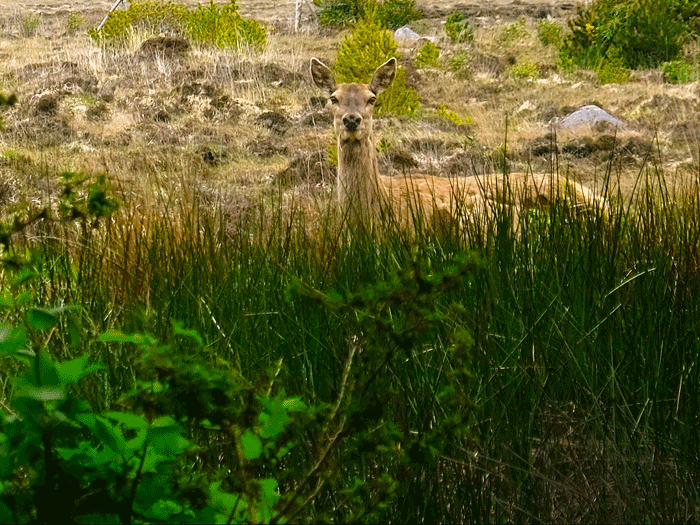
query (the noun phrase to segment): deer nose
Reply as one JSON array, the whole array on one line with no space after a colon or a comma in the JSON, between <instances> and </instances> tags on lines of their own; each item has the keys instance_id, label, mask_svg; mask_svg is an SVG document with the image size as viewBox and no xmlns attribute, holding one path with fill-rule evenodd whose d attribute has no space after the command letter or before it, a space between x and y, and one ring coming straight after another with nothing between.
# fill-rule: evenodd
<instances>
[{"instance_id":1,"label":"deer nose","mask_svg":"<svg viewBox=\"0 0 700 525\"><path fill-rule=\"evenodd\" d=\"M362 117L358 114L348 114L343 117L343 123L345 127L349 132L353 132L357 130L362 121Z\"/></svg>"}]
</instances>

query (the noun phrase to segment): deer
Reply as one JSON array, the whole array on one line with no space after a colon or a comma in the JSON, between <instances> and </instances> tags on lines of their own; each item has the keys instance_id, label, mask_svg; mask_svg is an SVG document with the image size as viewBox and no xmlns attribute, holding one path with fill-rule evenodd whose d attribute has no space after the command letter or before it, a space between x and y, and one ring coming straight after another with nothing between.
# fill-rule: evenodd
<instances>
[{"instance_id":1,"label":"deer","mask_svg":"<svg viewBox=\"0 0 700 525\"><path fill-rule=\"evenodd\" d=\"M332 71L318 59L312 58L310 64L311 77L315 85L328 94L337 141L338 164L335 191L341 215L347 223L373 231L385 230L392 222L413 232L419 224L424 227L436 228L451 223L461 224L466 216L478 217L504 206L512 206L516 212L525 209L547 206L557 199L562 199L575 210L599 210L603 216L607 206L605 200L583 185L556 174L504 173L451 177L411 174L400 176L380 175L373 134L373 113L377 98L392 82L397 70L397 58L391 58L378 67L369 83L337 83Z\"/></svg>"}]
</instances>

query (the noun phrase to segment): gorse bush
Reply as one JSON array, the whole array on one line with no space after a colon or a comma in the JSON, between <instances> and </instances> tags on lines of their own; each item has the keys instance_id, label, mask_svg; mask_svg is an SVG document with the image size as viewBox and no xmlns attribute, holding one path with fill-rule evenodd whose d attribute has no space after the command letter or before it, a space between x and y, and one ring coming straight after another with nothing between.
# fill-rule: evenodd
<instances>
[{"instance_id":1,"label":"gorse bush","mask_svg":"<svg viewBox=\"0 0 700 525\"><path fill-rule=\"evenodd\" d=\"M626 67L633 69L649 67L658 67L661 63L676 59L680 54L684 45L696 29L700 8L696 2L690 3L683 0L596 0L587 9L582 6L577 7L577 15L569 23L571 32L566 38L561 52L563 63L594 69L600 68L610 48L615 47L620 51L615 53L623 60Z\"/></svg>"},{"instance_id":2,"label":"gorse bush","mask_svg":"<svg viewBox=\"0 0 700 525\"><path fill-rule=\"evenodd\" d=\"M183 35L195 41L218 47L236 48L243 46L250 46L260 50L265 47L267 38L266 31L257 21L243 19L234 0L220 8L213 2L207 6L200 5L196 8L191 10L186 6L171 1L151 0L137 0L130 3L128 10L118 10L111 13L100 31L94 28L90 29L89 33L95 42L105 45L123 45L132 31L142 31L149 34L172 33Z\"/></svg>"},{"instance_id":3,"label":"gorse bush","mask_svg":"<svg viewBox=\"0 0 700 525\"><path fill-rule=\"evenodd\" d=\"M343 27L353 24L372 11L376 11L376 19L383 26L390 29L396 29L420 18L423 14L415 7L415 0L325 0L320 3L319 21L324 25L335 27Z\"/></svg>"},{"instance_id":4,"label":"gorse bush","mask_svg":"<svg viewBox=\"0 0 700 525\"><path fill-rule=\"evenodd\" d=\"M474 34L468 20L465 19L459 12L455 12L448 17L444 25L445 31L447 35L453 43L462 43L474 41Z\"/></svg>"},{"instance_id":5,"label":"gorse bush","mask_svg":"<svg viewBox=\"0 0 700 525\"><path fill-rule=\"evenodd\" d=\"M368 12L363 18L358 21L353 30L343 41L338 52L334 68L338 82L345 83L351 82L368 83L379 66L391 57L399 58L398 46L392 35L377 21L376 10ZM377 106L377 114L392 113L396 115L412 115L419 106L420 102L417 93L406 84L406 76L404 67L398 67L393 83L378 97Z\"/></svg>"},{"instance_id":6,"label":"gorse bush","mask_svg":"<svg viewBox=\"0 0 700 525\"><path fill-rule=\"evenodd\" d=\"M426 42L418 51L414 61L417 68L432 67L438 67L439 65L440 50L436 45L431 42Z\"/></svg>"}]
</instances>

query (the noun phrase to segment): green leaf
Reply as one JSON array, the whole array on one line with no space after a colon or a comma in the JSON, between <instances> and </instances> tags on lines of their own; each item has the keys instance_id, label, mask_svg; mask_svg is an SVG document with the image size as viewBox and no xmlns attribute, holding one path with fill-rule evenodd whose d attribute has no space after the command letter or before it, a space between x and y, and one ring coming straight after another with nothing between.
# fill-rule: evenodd
<instances>
[{"instance_id":1,"label":"green leaf","mask_svg":"<svg viewBox=\"0 0 700 525\"><path fill-rule=\"evenodd\" d=\"M262 442L258 436L253 433L250 429L246 429L246 430L241 437L241 442L244 458L250 460L256 459L261 456L263 447L262 446Z\"/></svg>"},{"instance_id":2,"label":"green leaf","mask_svg":"<svg viewBox=\"0 0 700 525\"><path fill-rule=\"evenodd\" d=\"M56 319L55 315L47 310L36 307L32 307L27 313L27 323L33 330L42 331L48 329L54 326Z\"/></svg>"},{"instance_id":3,"label":"green leaf","mask_svg":"<svg viewBox=\"0 0 700 525\"><path fill-rule=\"evenodd\" d=\"M5 324L0 324L0 355L11 354L15 353L26 346L28 342L26 328L23 324L15 327Z\"/></svg>"},{"instance_id":4,"label":"green leaf","mask_svg":"<svg viewBox=\"0 0 700 525\"><path fill-rule=\"evenodd\" d=\"M155 338L148 334L127 334L118 330L112 329L108 329L97 337L97 341L102 342L132 343L140 346L145 345L151 346L156 344Z\"/></svg>"},{"instance_id":5,"label":"green leaf","mask_svg":"<svg viewBox=\"0 0 700 525\"><path fill-rule=\"evenodd\" d=\"M183 509L183 507L172 500L160 499L153 504L145 513L145 518L154 518L160 520L167 521L174 515L181 513Z\"/></svg>"},{"instance_id":6,"label":"green leaf","mask_svg":"<svg viewBox=\"0 0 700 525\"><path fill-rule=\"evenodd\" d=\"M172 324L174 333L191 339L195 341L199 347L204 347L204 342L199 333L195 330L185 329L181 323L176 322Z\"/></svg>"},{"instance_id":7,"label":"green leaf","mask_svg":"<svg viewBox=\"0 0 700 525\"><path fill-rule=\"evenodd\" d=\"M116 421L122 424L128 428L135 429L142 429L148 427L148 423L142 416L134 414L122 412L107 412L102 415Z\"/></svg>"},{"instance_id":8,"label":"green leaf","mask_svg":"<svg viewBox=\"0 0 700 525\"><path fill-rule=\"evenodd\" d=\"M75 417L81 423L85 424L98 439L103 444L113 453L122 453L126 446L126 440L119 427L114 424L108 419L104 417L91 414L81 414Z\"/></svg>"},{"instance_id":9,"label":"green leaf","mask_svg":"<svg viewBox=\"0 0 700 525\"><path fill-rule=\"evenodd\" d=\"M66 385L76 382L86 375L94 371L101 370L105 368L104 366L95 364L86 366L90 355L86 354L80 357L57 365L59 377L62 383Z\"/></svg>"}]
</instances>

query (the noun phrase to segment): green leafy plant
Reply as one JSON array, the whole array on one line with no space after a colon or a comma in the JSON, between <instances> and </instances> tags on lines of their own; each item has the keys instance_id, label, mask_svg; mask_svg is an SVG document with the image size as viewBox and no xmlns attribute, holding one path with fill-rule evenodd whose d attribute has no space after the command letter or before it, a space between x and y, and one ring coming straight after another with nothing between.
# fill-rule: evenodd
<instances>
[{"instance_id":1,"label":"green leafy plant","mask_svg":"<svg viewBox=\"0 0 700 525\"><path fill-rule=\"evenodd\" d=\"M540 73L538 65L532 62L524 61L515 64L509 68L509 72L513 77L521 79L526 79L530 80L538 78Z\"/></svg>"},{"instance_id":2,"label":"green leafy plant","mask_svg":"<svg viewBox=\"0 0 700 525\"><path fill-rule=\"evenodd\" d=\"M429 41L421 46L417 53L414 61L417 68L432 67L439 67L440 50L436 45Z\"/></svg>"},{"instance_id":3,"label":"green leafy plant","mask_svg":"<svg viewBox=\"0 0 700 525\"><path fill-rule=\"evenodd\" d=\"M208 7L200 5L187 16L188 34L194 41L201 42L222 48L226 47L235 48L244 44L261 50L266 46L267 34L263 27L256 21L242 18L234 1L220 8L212 2Z\"/></svg>"},{"instance_id":4,"label":"green leafy plant","mask_svg":"<svg viewBox=\"0 0 700 525\"><path fill-rule=\"evenodd\" d=\"M82 27L85 23L85 18L81 13L77 12L71 12L66 21L66 28L69 33L74 33Z\"/></svg>"},{"instance_id":5,"label":"green leafy plant","mask_svg":"<svg viewBox=\"0 0 700 525\"><path fill-rule=\"evenodd\" d=\"M684 18L684 9L690 9L687 3L682 0L596 0L587 9L579 5L576 16L569 22L571 32L565 39L561 52L563 62L594 69L599 69L612 46L618 49L617 53L627 67L633 69L649 67L658 67L662 62L674 60L679 56L685 43L693 32L692 17ZM693 10L697 12L699 8L694 4Z\"/></svg>"},{"instance_id":6,"label":"green leafy plant","mask_svg":"<svg viewBox=\"0 0 700 525\"><path fill-rule=\"evenodd\" d=\"M468 62L469 58L466 53L458 53L449 59L449 69L453 71L458 71L463 69Z\"/></svg>"},{"instance_id":7,"label":"green leafy plant","mask_svg":"<svg viewBox=\"0 0 700 525\"><path fill-rule=\"evenodd\" d=\"M497 43L503 47L508 47L527 38L529 35L525 18L521 18L515 21L505 24L500 30L497 37Z\"/></svg>"},{"instance_id":8,"label":"green leafy plant","mask_svg":"<svg viewBox=\"0 0 700 525\"><path fill-rule=\"evenodd\" d=\"M537 27L537 36L542 45L547 46L553 46L557 48L560 48L563 42L564 36L563 27L555 21L543 19L538 22Z\"/></svg>"},{"instance_id":9,"label":"green leafy plant","mask_svg":"<svg viewBox=\"0 0 700 525\"><path fill-rule=\"evenodd\" d=\"M662 65L662 69L664 78L664 81L673 84L691 83L698 79L697 68L691 64L677 60L675 61L667 62Z\"/></svg>"},{"instance_id":10,"label":"green leafy plant","mask_svg":"<svg viewBox=\"0 0 700 525\"><path fill-rule=\"evenodd\" d=\"M468 20L466 20L459 12L455 12L447 18L444 27L446 32L452 43L463 43L473 41L474 37L473 29L471 27Z\"/></svg>"},{"instance_id":11,"label":"green leafy plant","mask_svg":"<svg viewBox=\"0 0 700 525\"><path fill-rule=\"evenodd\" d=\"M472 122L471 118L467 117L462 117L453 111L448 108L444 104L440 104L437 110L437 115L442 118L446 119L458 125L470 125Z\"/></svg>"},{"instance_id":12,"label":"green leafy plant","mask_svg":"<svg viewBox=\"0 0 700 525\"><path fill-rule=\"evenodd\" d=\"M601 66L597 71L599 81L603 84L615 83L622 84L629 82L631 74L627 67L621 51L617 47L613 46L608 49Z\"/></svg>"},{"instance_id":13,"label":"green leafy plant","mask_svg":"<svg viewBox=\"0 0 700 525\"><path fill-rule=\"evenodd\" d=\"M377 20L384 28L396 29L420 18L423 14L415 7L415 0L326 0L320 3L319 21L324 25L335 27L344 27L352 24L364 17L370 12L375 11Z\"/></svg>"},{"instance_id":14,"label":"green leafy plant","mask_svg":"<svg viewBox=\"0 0 700 525\"><path fill-rule=\"evenodd\" d=\"M343 41L338 52L335 67L336 77L339 82L355 82L366 83L370 81L374 73L379 66L391 57L399 58L398 46L393 37L376 19L376 9L367 13L365 17L358 21L352 32ZM404 67L398 67L393 83L378 97L377 108L378 114L387 113L392 113L396 115L412 115L420 105L420 101L416 92L406 84L406 75Z\"/></svg>"},{"instance_id":15,"label":"green leafy plant","mask_svg":"<svg viewBox=\"0 0 700 525\"><path fill-rule=\"evenodd\" d=\"M137 0L129 4L129 9L112 12L99 32L96 28L89 29L89 33L95 42L103 45L108 44L119 45L124 44L132 31L138 30L153 34L174 32L186 36L194 41L220 47L237 48L243 46L251 46L260 50L266 46L267 33L257 21L244 19L239 13L235 0L221 7L212 2L207 6L200 5L196 8L191 10L186 6L169 1L157 0Z\"/></svg>"}]
</instances>

